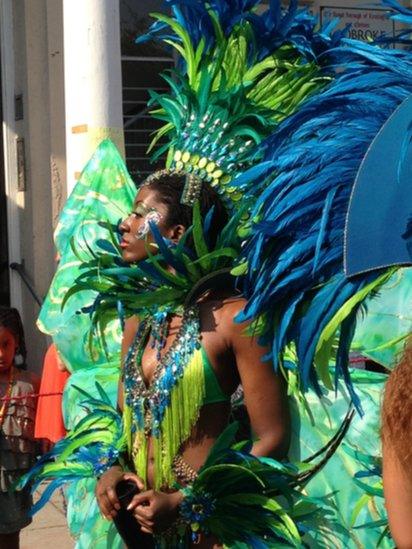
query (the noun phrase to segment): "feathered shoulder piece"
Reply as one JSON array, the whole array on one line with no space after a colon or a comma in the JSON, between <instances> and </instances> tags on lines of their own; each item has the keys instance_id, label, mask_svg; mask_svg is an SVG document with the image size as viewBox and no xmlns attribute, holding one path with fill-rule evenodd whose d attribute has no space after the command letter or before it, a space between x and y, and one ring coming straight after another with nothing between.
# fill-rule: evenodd
<instances>
[{"instance_id":1,"label":"feathered shoulder piece","mask_svg":"<svg viewBox=\"0 0 412 549\"><path fill-rule=\"evenodd\" d=\"M108 324L116 318L124 319L133 315L143 318L162 312L174 312L193 302L199 294L212 285L221 284L234 284L230 272L235 260L239 256L241 240L237 234L238 225L242 209L227 222L214 247L209 244L208 236L213 210L202 220L198 202L194 205L193 222L177 245L164 238L155 224L151 222L151 229L158 251L154 255L147 246L148 259L135 264L129 264L123 261L119 244L119 235L114 226L107 224L108 238L99 240L95 249L83 250L76 254L83 268L66 294L62 304L63 308L76 296L87 290L93 291L93 300L82 307L81 311L90 315L92 323L91 335L98 334L104 343ZM190 236L193 241L193 246L188 248L185 243ZM167 269L170 265L174 270Z\"/></svg>"}]
</instances>

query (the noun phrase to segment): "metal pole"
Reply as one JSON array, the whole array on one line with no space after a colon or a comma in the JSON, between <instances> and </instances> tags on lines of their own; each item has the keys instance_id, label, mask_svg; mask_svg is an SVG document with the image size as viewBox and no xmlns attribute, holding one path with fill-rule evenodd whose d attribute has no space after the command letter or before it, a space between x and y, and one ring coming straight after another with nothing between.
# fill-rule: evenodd
<instances>
[{"instance_id":1,"label":"metal pole","mask_svg":"<svg viewBox=\"0 0 412 549\"><path fill-rule=\"evenodd\" d=\"M19 263L14 262L10 264L10 268L18 273L30 293L34 299L41 308L42 305L42 301L37 295L29 280L23 265Z\"/></svg>"}]
</instances>

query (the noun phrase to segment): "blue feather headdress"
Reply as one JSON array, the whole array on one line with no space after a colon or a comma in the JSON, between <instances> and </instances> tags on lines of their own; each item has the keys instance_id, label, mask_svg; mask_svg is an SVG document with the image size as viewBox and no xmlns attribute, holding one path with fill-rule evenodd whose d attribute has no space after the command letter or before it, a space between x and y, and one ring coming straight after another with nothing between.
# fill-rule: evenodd
<instances>
[{"instance_id":1,"label":"blue feather headdress","mask_svg":"<svg viewBox=\"0 0 412 549\"><path fill-rule=\"evenodd\" d=\"M297 110L302 103L329 83L331 70L318 65L317 58L328 48L341 42L340 34L315 33L315 20L304 10L298 10L294 1L287 10L282 10L279 2L271 2L269 9L260 15L253 10L259 2L174 2L169 4L173 9L174 17L157 14L157 21L144 39L155 37L174 47L184 60L171 78L170 74L163 75L170 89L162 95L153 93L154 115L165 123L155 136L152 145L162 138L166 142L156 150L156 155L168 150L168 166L175 170L192 174L211 185L219 194L230 213L230 221L212 251L207 244L209 219L194 215L193 227L189 229L194 235L195 253L190 254L183 244L175 248L163 240L153 224L152 232L160 253L137 265L129 266L122 262L114 233L110 234L111 244L100 240L96 249L90 249L89 257L78 257L83 264L82 271L65 297L64 304L73 295L89 287L98 292L95 301L82 309L91 314L103 333L108 321L120 310L126 316L166 304L181 305L193 295L193 287L200 287L206 278L215 280L214 274L232 269L240 251L240 244L249 231L250 213L255 197L252 189L232 184L233 178L248 166L257 165L256 178L262 171L263 150L260 146L286 117ZM166 264L174 268L174 274L165 269ZM260 192L259 184L253 186Z\"/></svg>"}]
</instances>

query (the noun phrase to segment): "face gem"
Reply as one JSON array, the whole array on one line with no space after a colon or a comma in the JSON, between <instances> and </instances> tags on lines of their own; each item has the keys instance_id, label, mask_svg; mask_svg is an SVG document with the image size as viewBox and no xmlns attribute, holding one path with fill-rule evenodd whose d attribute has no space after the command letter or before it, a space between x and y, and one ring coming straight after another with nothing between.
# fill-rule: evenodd
<instances>
[{"instance_id":1,"label":"face gem","mask_svg":"<svg viewBox=\"0 0 412 549\"><path fill-rule=\"evenodd\" d=\"M150 230L150 222L158 225L162 217L160 213L155 210L152 210L147 213L144 216L143 224L139 228L135 235L138 240L144 240Z\"/></svg>"}]
</instances>

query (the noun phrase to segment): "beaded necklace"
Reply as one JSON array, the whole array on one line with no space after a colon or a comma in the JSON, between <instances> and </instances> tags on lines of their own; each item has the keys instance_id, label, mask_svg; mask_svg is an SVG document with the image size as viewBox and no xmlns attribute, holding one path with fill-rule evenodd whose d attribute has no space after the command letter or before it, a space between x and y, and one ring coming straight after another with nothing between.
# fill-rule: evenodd
<instances>
[{"instance_id":1,"label":"beaded necklace","mask_svg":"<svg viewBox=\"0 0 412 549\"><path fill-rule=\"evenodd\" d=\"M133 343L129 350L125 363L125 383L126 403L133 411L133 415L139 429L144 429L145 435L159 436L159 429L166 410L170 403L172 390L183 376L186 366L195 350L200 348L200 334L198 312L197 306L192 306L183 311L182 323L176 338L169 349L158 362L150 385L146 384L141 364L141 360L148 337L153 329L151 319L144 319L140 324Z\"/></svg>"}]
</instances>

